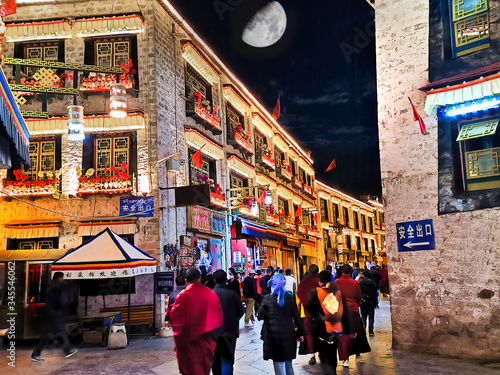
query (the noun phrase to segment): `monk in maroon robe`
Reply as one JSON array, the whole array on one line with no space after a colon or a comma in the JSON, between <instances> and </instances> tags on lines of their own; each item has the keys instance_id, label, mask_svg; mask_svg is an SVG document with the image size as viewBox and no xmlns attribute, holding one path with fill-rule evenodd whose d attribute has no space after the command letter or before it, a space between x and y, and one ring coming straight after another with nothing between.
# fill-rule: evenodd
<instances>
[{"instance_id":1,"label":"monk in maroon robe","mask_svg":"<svg viewBox=\"0 0 500 375\"><path fill-rule=\"evenodd\" d=\"M318 275L319 269L317 265L313 264L309 266L309 275L300 282L297 292L297 296L304 308L305 318L304 316L303 321L305 332L305 339L303 343L301 343L299 350L299 354L312 354L309 364L313 365L316 364L313 331L312 317L305 307L309 302L311 296L311 292L321 285Z\"/></svg>"},{"instance_id":2,"label":"monk in maroon robe","mask_svg":"<svg viewBox=\"0 0 500 375\"><path fill-rule=\"evenodd\" d=\"M171 323L173 331L179 370L183 375L210 375L217 339L213 331L222 324L222 312L218 296L215 292L201 283L201 276L198 270L190 269L186 274L187 287L177 297L171 309L168 313L167 318Z\"/></svg>"}]
</instances>

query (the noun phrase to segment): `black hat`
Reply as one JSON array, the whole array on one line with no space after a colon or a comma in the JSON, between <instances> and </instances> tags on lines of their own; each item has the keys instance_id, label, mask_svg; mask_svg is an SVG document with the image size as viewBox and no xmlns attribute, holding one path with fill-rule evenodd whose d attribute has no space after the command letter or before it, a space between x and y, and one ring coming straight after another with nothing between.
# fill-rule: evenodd
<instances>
[{"instance_id":1,"label":"black hat","mask_svg":"<svg viewBox=\"0 0 500 375\"><path fill-rule=\"evenodd\" d=\"M199 271L195 268L192 268L188 270L186 274L186 281L189 282L193 282L201 278L201 275Z\"/></svg>"},{"instance_id":2,"label":"black hat","mask_svg":"<svg viewBox=\"0 0 500 375\"><path fill-rule=\"evenodd\" d=\"M213 273L213 277L217 285L218 284L222 284L226 282L227 280L227 274L224 270L220 269Z\"/></svg>"}]
</instances>

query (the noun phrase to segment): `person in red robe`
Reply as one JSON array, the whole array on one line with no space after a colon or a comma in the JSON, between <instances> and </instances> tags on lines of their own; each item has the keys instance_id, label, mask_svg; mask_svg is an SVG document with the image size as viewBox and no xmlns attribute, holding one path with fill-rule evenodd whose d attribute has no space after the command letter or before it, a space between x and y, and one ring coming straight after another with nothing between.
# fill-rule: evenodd
<instances>
[{"instance_id":1,"label":"person in red robe","mask_svg":"<svg viewBox=\"0 0 500 375\"><path fill-rule=\"evenodd\" d=\"M305 307L308 304L311 297L311 292L322 285L318 277L319 269L317 265L311 264L309 267L309 275L301 281L297 291L297 297L300 301L299 304ZM305 331L305 340L301 344L299 350L299 354L313 354L309 361L309 364L314 365L316 364L314 345L313 328L313 320L311 314L304 308L305 317L303 319L303 323Z\"/></svg>"},{"instance_id":2,"label":"person in red robe","mask_svg":"<svg viewBox=\"0 0 500 375\"><path fill-rule=\"evenodd\" d=\"M343 307L344 306L342 319L343 331L340 340L338 350L339 360L343 361L342 366L349 367L349 356L355 354L365 353L371 350L366 337L366 333L363 327L359 311L359 307L362 296L361 288L358 282L351 278L353 270L350 265L346 264L341 267L342 276L335 281L344 299Z\"/></svg>"},{"instance_id":3,"label":"person in red robe","mask_svg":"<svg viewBox=\"0 0 500 375\"><path fill-rule=\"evenodd\" d=\"M177 358L180 373L184 375L209 375L212 366L217 340L214 330L222 325L222 311L219 298L215 292L201 283L201 276L198 270L194 268L185 273L188 285L177 297L171 309L167 314L167 318L171 323L173 332Z\"/></svg>"}]
</instances>

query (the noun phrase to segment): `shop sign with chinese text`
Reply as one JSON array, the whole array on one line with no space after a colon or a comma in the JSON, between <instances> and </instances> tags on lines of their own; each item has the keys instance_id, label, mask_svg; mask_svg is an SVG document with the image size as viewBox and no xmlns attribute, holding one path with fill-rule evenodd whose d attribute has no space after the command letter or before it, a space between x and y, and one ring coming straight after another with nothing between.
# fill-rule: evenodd
<instances>
[{"instance_id":1,"label":"shop sign with chinese text","mask_svg":"<svg viewBox=\"0 0 500 375\"><path fill-rule=\"evenodd\" d=\"M226 232L226 215L219 212L215 211L199 206L192 206L188 208L188 228L201 232L220 236L224 236Z\"/></svg>"}]
</instances>

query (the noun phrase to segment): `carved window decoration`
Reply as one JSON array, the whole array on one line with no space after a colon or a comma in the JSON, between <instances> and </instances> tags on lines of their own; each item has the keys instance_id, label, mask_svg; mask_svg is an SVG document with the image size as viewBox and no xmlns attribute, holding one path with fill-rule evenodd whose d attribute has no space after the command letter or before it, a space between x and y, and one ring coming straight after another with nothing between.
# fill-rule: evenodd
<instances>
[{"instance_id":1,"label":"carved window decoration","mask_svg":"<svg viewBox=\"0 0 500 375\"><path fill-rule=\"evenodd\" d=\"M288 202L285 200L281 198L278 198L278 204L279 214L284 213L285 217L289 213L289 209Z\"/></svg>"},{"instance_id":2,"label":"carved window decoration","mask_svg":"<svg viewBox=\"0 0 500 375\"><path fill-rule=\"evenodd\" d=\"M57 42L50 42L46 43L39 43L35 44L31 43L24 45L24 58L30 60L53 61L58 61L59 53L59 47ZM26 73L30 76L34 74L40 68L36 67L26 67Z\"/></svg>"},{"instance_id":3,"label":"carved window decoration","mask_svg":"<svg viewBox=\"0 0 500 375\"><path fill-rule=\"evenodd\" d=\"M19 244L19 250L36 250L40 249L42 250L49 249L53 249L54 247L54 241L49 239L44 239L36 240L32 239L34 240L24 241L20 241Z\"/></svg>"},{"instance_id":4,"label":"carved window decoration","mask_svg":"<svg viewBox=\"0 0 500 375\"><path fill-rule=\"evenodd\" d=\"M56 156L56 145L55 140L42 140L38 141L31 138L30 143L29 154L30 156L31 168L27 171L25 173L30 180L35 180L39 179L39 172L53 172L57 169L55 168ZM45 174L41 177L45 178Z\"/></svg>"},{"instance_id":5,"label":"carved window decoration","mask_svg":"<svg viewBox=\"0 0 500 375\"><path fill-rule=\"evenodd\" d=\"M123 63L128 66L128 61L131 57L131 44L130 39L126 38L116 38L118 39L104 40L100 40L95 42L95 65L102 66L112 66L119 67Z\"/></svg>"},{"instance_id":6,"label":"carved window decoration","mask_svg":"<svg viewBox=\"0 0 500 375\"><path fill-rule=\"evenodd\" d=\"M453 57L458 57L480 50L490 47L489 24L489 9L488 0L449 0L450 10L450 15L452 42L452 47Z\"/></svg>"},{"instance_id":7,"label":"carved window decoration","mask_svg":"<svg viewBox=\"0 0 500 375\"><path fill-rule=\"evenodd\" d=\"M105 176L114 174L115 168L121 168L122 164L129 166L130 156L130 135L119 135L121 136L107 137L100 137L95 139L95 144L96 162L95 167L97 176Z\"/></svg>"}]
</instances>

